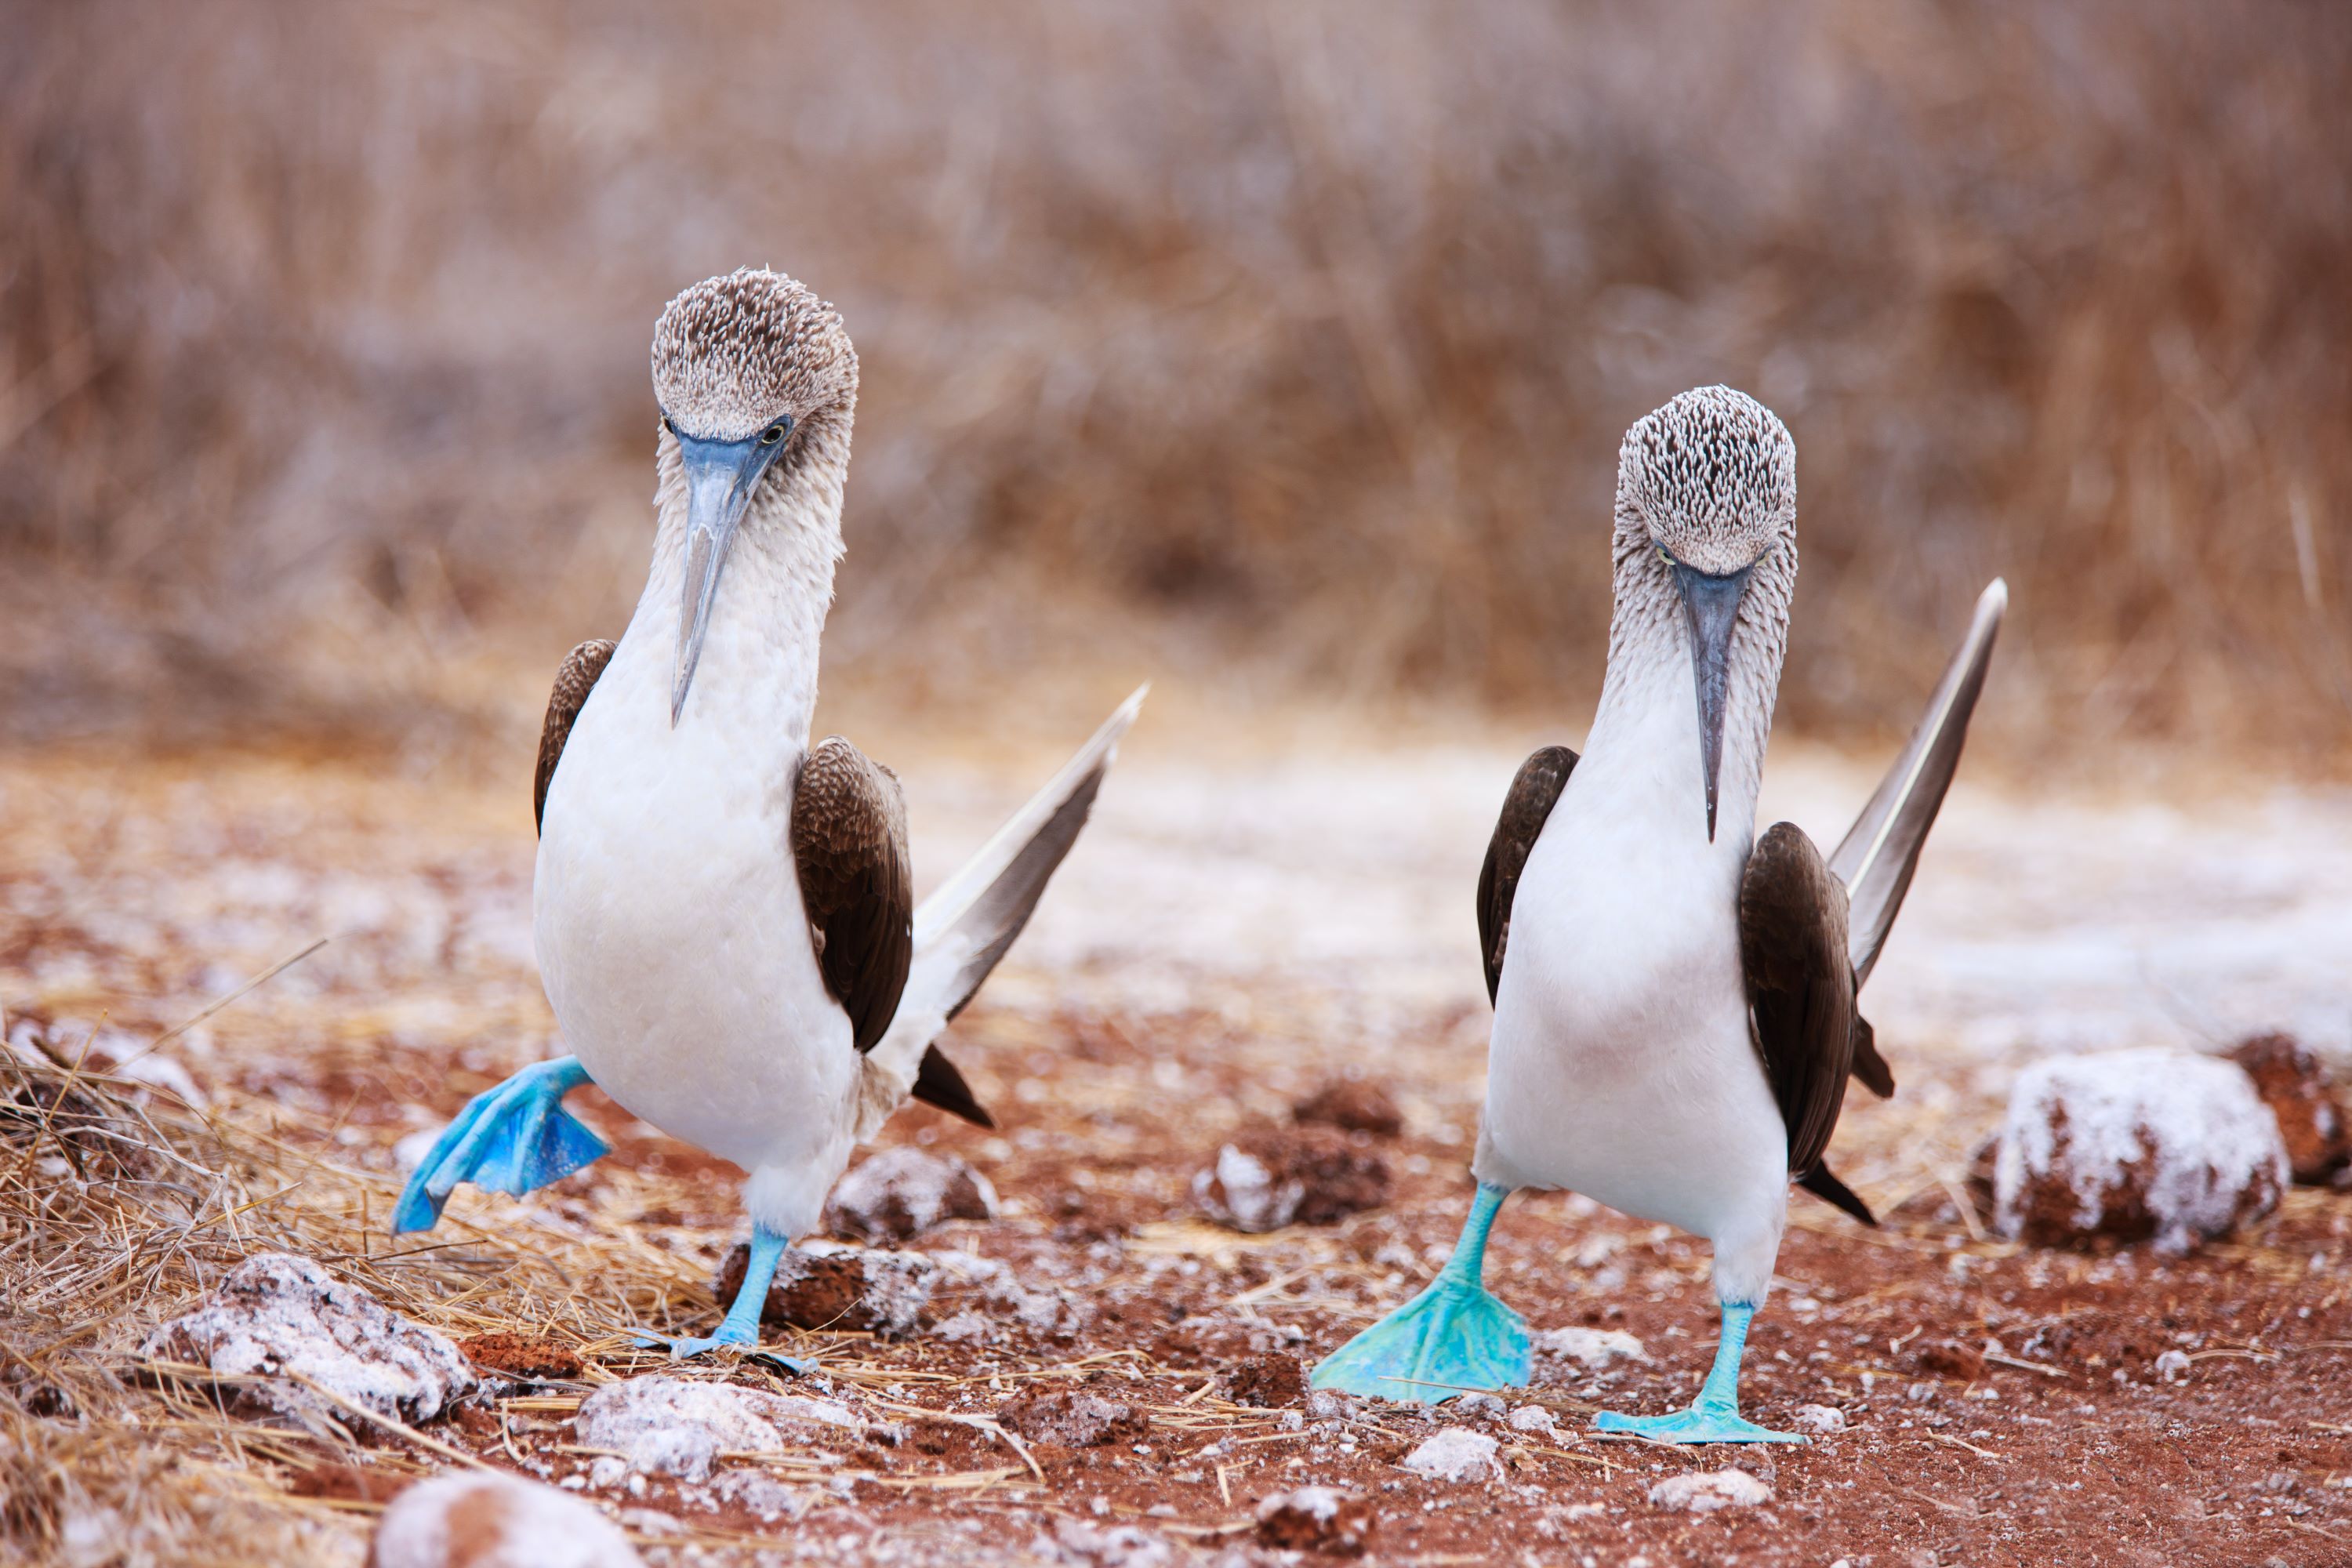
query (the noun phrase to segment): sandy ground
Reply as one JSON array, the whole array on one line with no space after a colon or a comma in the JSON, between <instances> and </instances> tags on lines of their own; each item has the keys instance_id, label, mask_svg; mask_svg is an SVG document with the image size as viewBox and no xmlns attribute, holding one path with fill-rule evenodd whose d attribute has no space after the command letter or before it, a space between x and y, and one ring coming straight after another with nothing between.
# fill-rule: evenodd
<instances>
[{"instance_id":1,"label":"sandy ground","mask_svg":"<svg viewBox=\"0 0 2352 1568\"><path fill-rule=\"evenodd\" d=\"M1006 1199L999 1219L951 1224L914 1245L981 1253L1077 1306L1047 1326L1009 1321L965 1342L784 1333L841 1391L936 1410L988 1413L1036 1388L1107 1388L1144 1413L1143 1442L1036 1450L1037 1468L961 1439L855 1457L856 1481L797 1476L781 1522L661 1481L647 1490L576 1483L670 1562L1274 1561L1248 1527L1257 1498L1313 1480L1372 1499L1375 1561L1406 1563L2352 1563L2352 1312L2343 1282L2352 1198L2303 1191L2261 1232L2181 1259L2032 1253L1982 1237L1957 1187L2017 1064L2041 1052L2131 1044L2216 1045L2283 1026L2340 1062L2352 1051L2352 794L2262 792L2177 805L1960 789L1948 807L1864 1005L1903 1084L1894 1103L1850 1105L1834 1159L1890 1223L1868 1234L1801 1196L1774 1302L1758 1323L1748 1395L1763 1420L1826 1404L1850 1424L1803 1450L1739 1456L1776 1493L1767 1506L1695 1517L1652 1505L1650 1485L1727 1457L1597 1442L1582 1427L1595 1404L1660 1410L1694 1389L1713 1336L1702 1247L1557 1194L1515 1202L1499 1229L1489 1279L1536 1324L1630 1331L1647 1360L1545 1373L1559 1434L1538 1441L1482 1415L1442 1417L1504 1438L1503 1472L1475 1484L1429 1480L1398 1463L1430 1430L1420 1413L1375 1405L1331 1418L1239 1403L1229 1373L1246 1357L1315 1359L1421 1286L1459 1226L1481 1087L1485 1009L1470 917L1472 878L1517 748L1305 750L1260 761L1189 761L1146 722L1044 910L950 1045L1003 1124L993 1136L916 1109L886 1135L970 1158ZM587 1471L566 1422L585 1388L652 1365L596 1333L614 1315L703 1329L714 1311L705 1281L736 1233L730 1173L603 1103L589 1111L619 1142L614 1155L529 1201L463 1194L428 1258L382 1233L397 1144L519 1064L558 1049L530 955L530 826L521 791L436 784L326 758L28 759L0 760L0 974L10 1013L135 1046L323 936L327 945L162 1049L240 1138L258 1128L331 1168L352 1267L404 1281L400 1305L456 1332L519 1326L591 1351L583 1379L491 1396L440 1440L558 1479ZM1404 1112L1399 1135L1355 1142L1390 1173L1389 1201L1337 1225L1244 1237L1201 1220L1191 1183L1228 1139L1287 1124L1293 1103L1342 1073L1380 1083ZM341 1453L188 1451L238 1476L236 1507L297 1530L315 1561L356 1563L383 1490L334 1478L442 1462L396 1440L360 1433ZM122 1371L127 1349L215 1278L226 1251L152 1277L103 1324L30 1294L9 1310L18 1344L61 1342L112 1369L52 1426L152 1421L163 1395ZM1027 778L950 755L904 754L920 882L935 881L1015 803ZM1782 746L1763 806L1832 842L1873 781L1867 766ZM593 1280L559 1286L535 1263L613 1247ZM327 1174L269 1203L324 1205ZM2165 1349L2189 1356L2185 1376L2153 1369Z\"/></svg>"}]
</instances>

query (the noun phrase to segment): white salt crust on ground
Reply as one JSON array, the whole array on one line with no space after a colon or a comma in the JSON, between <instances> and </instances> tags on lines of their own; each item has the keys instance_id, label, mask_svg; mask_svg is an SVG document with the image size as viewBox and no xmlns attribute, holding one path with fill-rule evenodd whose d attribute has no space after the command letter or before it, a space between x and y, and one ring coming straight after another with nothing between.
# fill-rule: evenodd
<instances>
[{"instance_id":1,"label":"white salt crust on ground","mask_svg":"<svg viewBox=\"0 0 2352 1568\"><path fill-rule=\"evenodd\" d=\"M2145 1049L2043 1059L2019 1073L2004 1119L1994 1173L1997 1227L2011 1239L2025 1231L2032 1214L2072 1205L2070 1222L2076 1232L2092 1235L2112 1226L2119 1202L2144 1201L2159 1247L2178 1251L2200 1237L2221 1237L2274 1208L2288 1182L2287 1160L2276 1120L2242 1068L2226 1060L2170 1050Z\"/></svg>"},{"instance_id":2,"label":"white salt crust on ground","mask_svg":"<svg viewBox=\"0 0 2352 1568\"><path fill-rule=\"evenodd\" d=\"M425 1480L403 1491L383 1512L372 1544L369 1568L642 1568L643 1561L621 1531L592 1506L560 1490L506 1472L460 1472Z\"/></svg>"},{"instance_id":3,"label":"white salt crust on ground","mask_svg":"<svg viewBox=\"0 0 2352 1568\"><path fill-rule=\"evenodd\" d=\"M378 1415L413 1424L432 1418L476 1385L476 1376L456 1344L437 1331L398 1317L360 1288L336 1279L313 1259L285 1253L262 1253L233 1268L206 1306L152 1331L140 1352L150 1359L203 1365L224 1376L264 1376L273 1381L248 1388L262 1402L291 1415L349 1415L291 1379L298 1375Z\"/></svg>"}]
</instances>

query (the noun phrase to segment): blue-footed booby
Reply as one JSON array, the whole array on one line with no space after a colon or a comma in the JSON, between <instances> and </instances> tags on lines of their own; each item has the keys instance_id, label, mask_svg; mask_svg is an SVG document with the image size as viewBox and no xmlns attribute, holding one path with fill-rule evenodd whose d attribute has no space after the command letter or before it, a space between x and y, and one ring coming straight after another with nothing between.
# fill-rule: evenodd
<instances>
[{"instance_id":1,"label":"blue-footed booby","mask_svg":"<svg viewBox=\"0 0 2352 1568\"><path fill-rule=\"evenodd\" d=\"M1061 772L919 910L914 903L902 795L896 776L838 735L811 742L821 635L833 590L859 372L839 314L794 279L749 268L692 286L668 303L655 330L651 368L658 403L656 536L646 585L623 637L583 644L562 663L546 714L533 795L541 831L534 886L535 946L547 994L572 1056L535 1064L468 1103L413 1174L394 1215L394 1231L429 1229L460 1181L520 1194L570 1173L607 1148L559 1101L591 1080L639 1119L741 1166L753 1237L745 1280L714 1336L671 1342L674 1355L754 1343L770 1280L784 1247L812 1230L853 1149L909 1097L992 1126L960 1073L933 1042L1016 938L1082 826L1143 693L1131 696Z\"/></svg>"},{"instance_id":2,"label":"blue-footed booby","mask_svg":"<svg viewBox=\"0 0 2352 1568\"><path fill-rule=\"evenodd\" d=\"M1713 1367L1691 1407L1662 1416L1599 1415L1597 1428L1682 1442L1803 1440L1741 1418L1737 1383L1747 1329L1770 1282L1792 1180L1867 1224L1870 1211L1822 1163L1850 1074L1883 1098L1895 1083L1856 1005L1955 770L2007 596L1992 583L1920 726L1838 849L1825 860L1801 829L1781 822L1755 838L1754 815L1797 577L1795 447L1781 421L1750 397L1717 385L1684 394L1634 425L1621 446L1613 531L1613 614L1604 688L1583 755L1549 746L1530 756L1511 784L1477 882L1478 926L1494 1018L1472 1214L1452 1258L1428 1289L1335 1352L1315 1371L1315 1385L1433 1403L1463 1391L1524 1384L1531 1355L1525 1322L1481 1284L1486 1236L1504 1198L1517 1188L1571 1189L1631 1215L1671 1224L1711 1241L1722 1331Z\"/></svg>"}]
</instances>

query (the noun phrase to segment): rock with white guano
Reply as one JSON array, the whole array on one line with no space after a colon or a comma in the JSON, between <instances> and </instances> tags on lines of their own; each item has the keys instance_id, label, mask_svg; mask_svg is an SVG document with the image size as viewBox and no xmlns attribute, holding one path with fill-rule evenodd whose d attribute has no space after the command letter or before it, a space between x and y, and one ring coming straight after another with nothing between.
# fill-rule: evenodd
<instances>
[{"instance_id":1,"label":"rock with white guano","mask_svg":"<svg viewBox=\"0 0 2352 1568\"><path fill-rule=\"evenodd\" d=\"M642 1560L620 1531L589 1504L559 1489L503 1471L478 1471L438 1476L406 1489L385 1509L371 1543L368 1568L642 1568Z\"/></svg>"},{"instance_id":2,"label":"rock with white guano","mask_svg":"<svg viewBox=\"0 0 2352 1568\"><path fill-rule=\"evenodd\" d=\"M874 1422L837 1401L796 1394L779 1394L735 1384L663 1376L644 1376L605 1385L584 1399L573 1420L580 1446L609 1451L623 1469L698 1481L707 1479L720 1453L771 1453L789 1446L846 1447L869 1438L894 1442L902 1433L897 1426Z\"/></svg>"},{"instance_id":3,"label":"rock with white guano","mask_svg":"<svg viewBox=\"0 0 2352 1568\"><path fill-rule=\"evenodd\" d=\"M1376 1152L1355 1147L1349 1135L1328 1126L1307 1124L1288 1128L1251 1130L1222 1146L1213 1165L1196 1173L1192 1185L1195 1202L1212 1219L1236 1230L1261 1235L1293 1224L1330 1225L1348 1215L1384 1205L1389 1200L1391 1177L1385 1160Z\"/></svg>"},{"instance_id":4,"label":"rock with white guano","mask_svg":"<svg viewBox=\"0 0 2352 1568\"><path fill-rule=\"evenodd\" d=\"M152 1361L202 1366L225 1378L256 1379L239 1386L240 1394L268 1408L305 1419L326 1415L348 1421L352 1406L410 1425L432 1418L475 1386L478 1380L466 1357L446 1335L391 1312L362 1288L337 1279L315 1260L289 1253L263 1253L236 1265L204 1308L159 1326L145 1338L140 1353Z\"/></svg>"},{"instance_id":5,"label":"rock with white guano","mask_svg":"<svg viewBox=\"0 0 2352 1568\"><path fill-rule=\"evenodd\" d=\"M1579 1373L1603 1371L1619 1361L1646 1362L1648 1358L1643 1342L1629 1332L1618 1330L1599 1330L1583 1327L1564 1327L1536 1331L1531 1342L1536 1382L1557 1382Z\"/></svg>"},{"instance_id":6,"label":"rock with white guano","mask_svg":"<svg viewBox=\"0 0 2352 1568\"><path fill-rule=\"evenodd\" d=\"M1772 1489L1756 1476L1737 1468L1727 1468L1717 1471L1679 1475L1662 1479L1648 1489L1649 1500L1659 1507L1678 1511L1707 1512L1727 1508L1758 1506L1773 1499Z\"/></svg>"},{"instance_id":7,"label":"rock with white guano","mask_svg":"<svg viewBox=\"0 0 2352 1568\"><path fill-rule=\"evenodd\" d=\"M1369 1548L1377 1520L1370 1499L1326 1486L1311 1485L1268 1496L1260 1502L1255 1511L1255 1535L1258 1544L1285 1552L1312 1552L1330 1556L1360 1556Z\"/></svg>"},{"instance_id":8,"label":"rock with white guano","mask_svg":"<svg viewBox=\"0 0 2352 1568\"><path fill-rule=\"evenodd\" d=\"M997 1216L998 1196L988 1180L961 1158L938 1156L918 1147L903 1146L877 1151L846 1173L835 1186L825 1209L825 1224L833 1232L875 1242L902 1242L951 1219L984 1221Z\"/></svg>"},{"instance_id":9,"label":"rock with white guano","mask_svg":"<svg viewBox=\"0 0 2352 1568\"><path fill-rule=\"evenodd\" d=\"M1402 1461L1404 1468L1431 1478L1458 1483L1486 1480L1496 1474L1497 1438L1465 1427L1447 1426L1417 1446Z\"/></svg>"},{"instance_id":10,"label":"rock with white guano","mask_svg":"<svg viewBox=\"0 0 2352 1568\"><path fill-rule=\"evenodd\" d=\"M2000 1136L1993 1171L1996 1228L2006 1237L2057 1247L2105 1237L2127 1243L2153 1239L2160 1249L2180 1251L2200 1238L2222 1237L2275 1210L2290 1174L2277 1120L2258 1096L2245 1070L2232 1062L2184 1052L2142 1049L2046 1059L2026 1068L2017 1078Z\"/></svg>"}]
</instances>

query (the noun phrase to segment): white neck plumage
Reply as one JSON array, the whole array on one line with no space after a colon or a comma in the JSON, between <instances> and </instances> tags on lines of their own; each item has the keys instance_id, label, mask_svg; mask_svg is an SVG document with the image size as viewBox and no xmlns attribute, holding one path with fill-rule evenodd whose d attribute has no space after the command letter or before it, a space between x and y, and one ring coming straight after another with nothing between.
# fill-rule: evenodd
<instances>
[{"instance_id":1,"label":"white neck plumage","mask_svg":"<svg viewBox=\"0 0 2352 1568\"><path fill-rule=\"evenodd\" d=\"M1670 567L1661 559L1645 529L1621 521L1614 538L1613 611L1604 689L1585 750L1588 760L1610 757L1655 772L1675 822L1687 818L1703 835L1705 814L1696 679L1689 628ZM1786 644L1790 602L1797 568L1797 549L1790 540L1758 563L1741 602L1730 657L1718 797L1717 842L1737 845L1742 857L1752 837L1756 801Z\"/></svg>"},{"instance_id":2,"label":"white neck plumage","mask_svg":"<svg viewBox=\"0 0 2352 1568\"><path fill-rule=\"evenodd\" d=\"M779 461L751 504L724 564L695 681L679 721L754 725L805 752L816 700L820 645L843 545L841 520L848 458L848 414L844 411L812 416L795 437L796 449ZM632 624L632 632L666 649L675 643L686 576L688 494L677 445L665 435L657 463L657 530L651 569Z\"/></svg>"}]
</instances>

